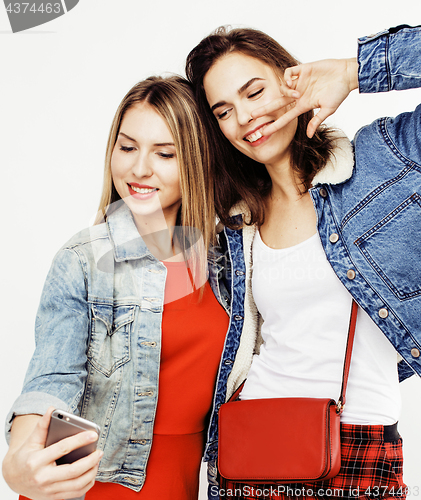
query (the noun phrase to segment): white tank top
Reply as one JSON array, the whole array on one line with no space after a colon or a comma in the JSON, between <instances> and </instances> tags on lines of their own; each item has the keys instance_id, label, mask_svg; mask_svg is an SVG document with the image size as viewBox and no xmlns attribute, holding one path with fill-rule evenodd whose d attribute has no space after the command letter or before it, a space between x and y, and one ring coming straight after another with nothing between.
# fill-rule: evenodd
<instances>
[{"instance_id":1,"label":"white tank top","mask_svg":"<svg viewBox=\"0 0 421 500\"><path fill-rule=\"evenodd\" d=\"M318 234L299 244L285 249L272 249L265 245L257 230L253 245L252 291L255 302L264 321L262 327L263 344L258 355L254 355L250 371L240 397L244 399L283 397L314 397L338 399L340 392L352 297L337 277L326 258ZM397 367L397 357L395 349L366 313L359 308L344 412L341 417L342 423L372 425L380 424L391 425L399 419L401 403Z\"/></svg>"}]
</instances>

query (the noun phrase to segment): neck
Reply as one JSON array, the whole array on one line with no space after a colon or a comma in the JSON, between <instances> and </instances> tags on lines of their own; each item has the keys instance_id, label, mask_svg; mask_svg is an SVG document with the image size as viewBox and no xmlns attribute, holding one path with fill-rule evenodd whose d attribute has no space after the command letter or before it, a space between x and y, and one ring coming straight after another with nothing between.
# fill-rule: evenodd
<instances>
[{"instance_id":1,"label":"neck","mask_svg":"<svg viewBox=\"0 0 421 500\"><path fill-rule=\"evenodd\" d=\"M146 217L138 216L134 215L135 224L146 245L151 253L159 260L175 260L174 258L181 250L178 245L174 242L174 232L176 221L176 216L172 217L165 217L163 213L150 215Z\"/></svg>"},{"instance_id":2,"label":"neck","mask_svg":"<svg viewBox=\"0 0 421 500\"><path fill-rule=\"evenodd\" d=\"M266 165L267 170L271 178L272 186L270 194L270 198L275 199L280 199L293 202L302 197L304 191L303 188L302 183L297 174L293 169L290 158L289 157L276 163Z\"/></svg>"}]
</instances>

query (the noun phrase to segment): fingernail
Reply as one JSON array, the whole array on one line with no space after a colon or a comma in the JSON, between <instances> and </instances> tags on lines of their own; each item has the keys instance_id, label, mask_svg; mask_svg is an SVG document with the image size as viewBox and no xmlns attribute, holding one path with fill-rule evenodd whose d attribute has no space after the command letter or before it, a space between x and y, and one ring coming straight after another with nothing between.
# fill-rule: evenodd
<instances>
[{"instance_id":1,"label":"fingernail","mask_svg":"<svg viewBox=\"0 0 421 500\"><path fill-rule=\"evenodd\" d=\"M93 432L89 432L88 436L88 440L90 441L94 441L98 439L98 435L97 433L92 431Z\"/></svg>"},{"instance_id":2,"label":"fingernail","mask_svg":"<svg viewBox=\"0 0 421 500\"><path fill-rule=\"evenodd\" d=\"M101 450L100 452L99 450L99 460L101 460L104 454L105 453Z\"/></svg>"},{"instance_id":3,"label":"fingernail","mask_svg":"<svg viewBox=\"0 0 421 500\"><path fill-rule=\"evenodd\" d=\"M299 92L295 91L291 94L293 96L291 97L297 98L301 97L300 96Z\"/></svg>"}]
</instances>

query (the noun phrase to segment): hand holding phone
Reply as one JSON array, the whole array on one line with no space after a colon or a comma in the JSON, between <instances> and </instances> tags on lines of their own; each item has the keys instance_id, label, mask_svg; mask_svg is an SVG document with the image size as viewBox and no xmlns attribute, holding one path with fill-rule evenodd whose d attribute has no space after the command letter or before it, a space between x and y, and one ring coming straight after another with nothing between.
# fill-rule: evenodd
<instances>
[{"instance_id":1,"label":"hand holding phone","mask_svg":"<svg viewBox=\"0 0 421 500\"><path fill-rule=\"evenodd\" d=\"M57 467L57 463L68 450L81 450L89 443L96 443L98 436L98 429L95 425L90 423L85 427L73 429L70 434L61 432L53 439L55 423L51 418L54 408L50 407L43 416L35 414L16 416L12 425L9 451L3 461L3 475L10 488L14 491L28 498L43 500L52 495L47 492L54 491L55 498L81 498L94 485L99 463L103 453L98 450L93 452L76 462ZM61 417L57 420L63 420L69 424L76 416L59 411ZM47 434L50 429L49 444L58 439L58 442L46 448ZM83 432L86 428L96 432ZM71 436L64 439L60 439L66 435ZM59 423L60 428L64 425ZM65 417L69 418L68 422Z\"/></svg>"},{"instance_id":2,"label":"hand holding phone","mask_svg":"<svg viewBox=\"0 0 421 500\"><path fill-rule=\"evenodd\" d=\"M95 431L99 437L100 429L98 425L90 421L76 415L57 409L52 412L46 443L46 447L47 447L63 439L77 434L84 431ZM68 463L71 463L90 454L96 450L97 441L95 441L86 445L76 449L56 460L57 465Z\"/></svg>"}]
</instances>

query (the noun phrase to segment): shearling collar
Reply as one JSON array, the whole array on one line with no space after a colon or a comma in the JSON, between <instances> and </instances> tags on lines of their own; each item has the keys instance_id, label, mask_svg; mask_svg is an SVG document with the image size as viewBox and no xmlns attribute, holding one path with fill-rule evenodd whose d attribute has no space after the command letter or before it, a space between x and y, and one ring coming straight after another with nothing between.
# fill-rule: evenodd
<instances>
[{"instance_id":1,"label":"shearling collar","mask_svg":"<svg viewBox=\"0 0 421 500\"><path fill-rule=\"evenodd\" d=\"M346 181L352 176L354 165L354 154L352 144L342 131L336 131L334 138L334 148L326 164L315 176L312 181L312 188L318 184L339 184Z\"/></svg>"},{"instance_id":2,"label":"shearling collar","mask_svg":"<svg viewBox=\"0 0 421 500\"><path fill-rule=\"evenodd\" d=\"M354 165L354 154L352 144L346 136L340 129L333 132L334 140L334 148L326 164L314 177L311 184L313 187L319 184L339 184L346 181L352 176ZM231 208L230 215L234 216L239 214L243 214L246 220L250 213L246 203L242 200Z\"/></svg>"}]
</instances>

